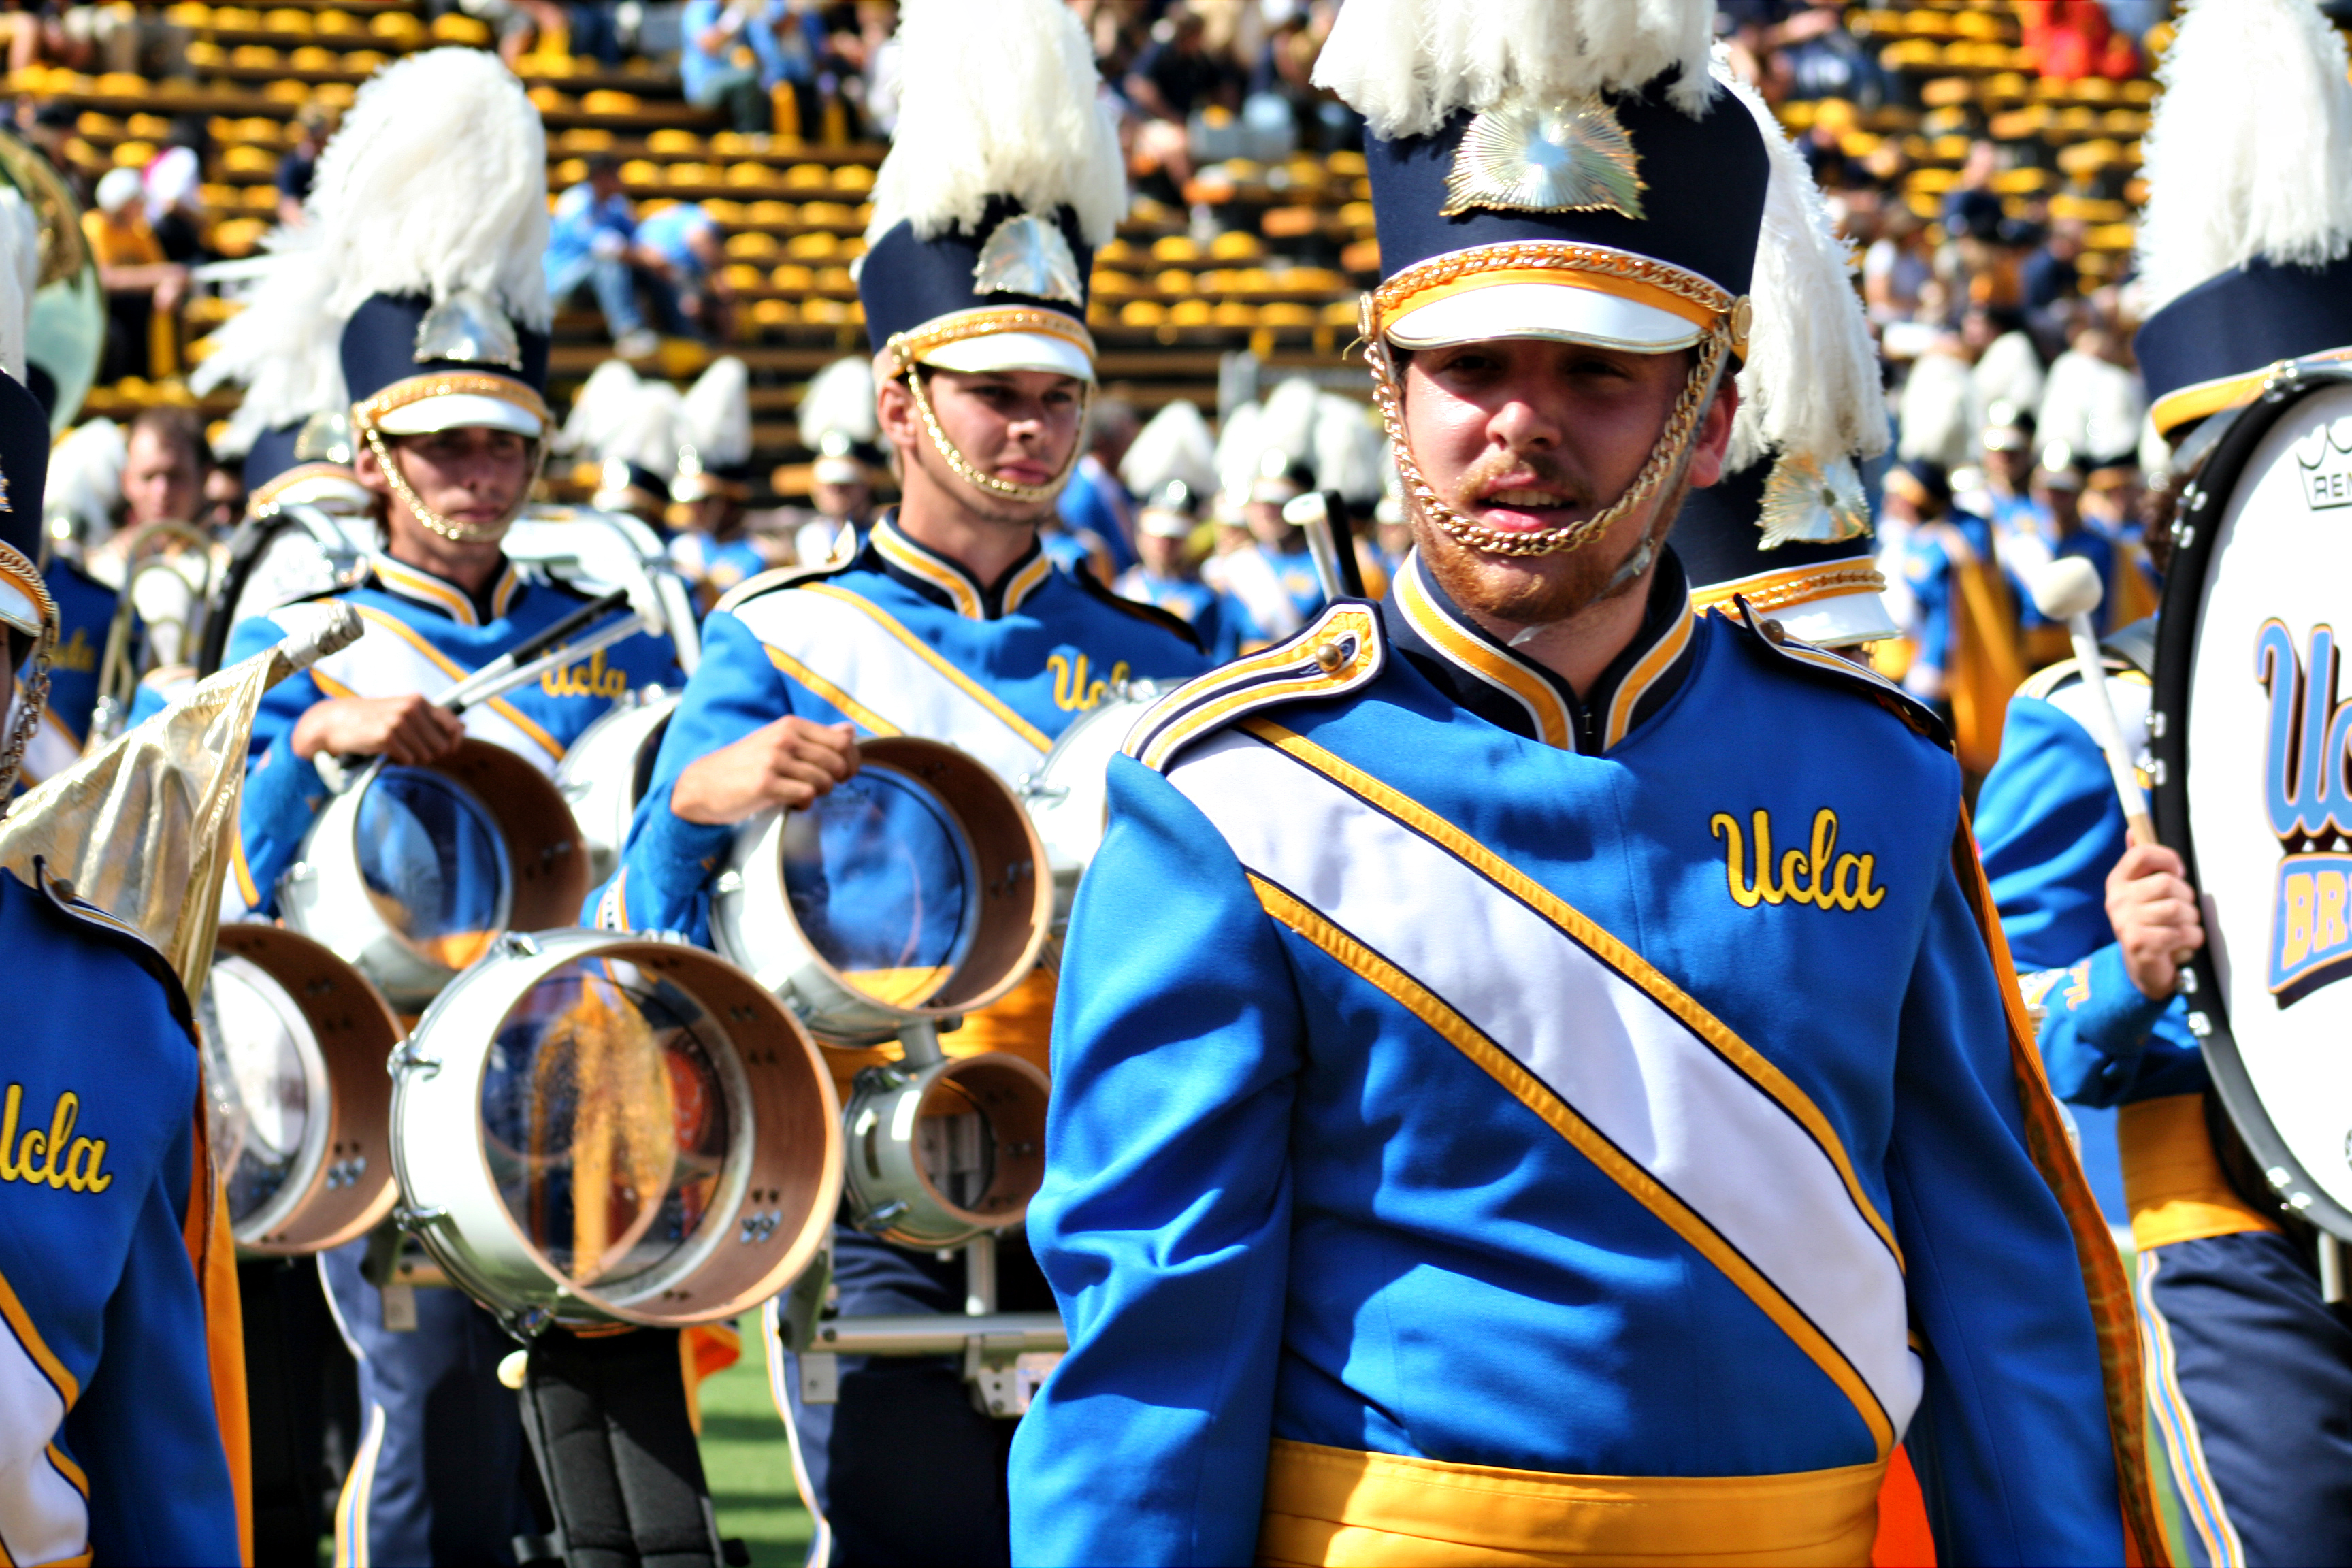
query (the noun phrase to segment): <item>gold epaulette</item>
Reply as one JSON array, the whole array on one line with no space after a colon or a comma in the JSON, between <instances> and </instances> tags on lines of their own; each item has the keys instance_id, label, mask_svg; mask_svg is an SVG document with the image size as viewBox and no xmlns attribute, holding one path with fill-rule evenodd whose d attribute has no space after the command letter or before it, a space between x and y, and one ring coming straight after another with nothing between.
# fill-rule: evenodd
<instances>
[{"instance_id":1,"label":"gold epaulette","mask_svg":"<svg viewBox=\"0 0 2352 1568\"><path fill-rule=\"evenodd\" d=\"M1843 682L1901 719L1906 725L1949 752L1954 746L1948 727L1933 708L1872 668L1829 649L1790 637L1776 623L1759 616L1742 599L1734 623L1752 634L1762 646L1800 668Z\"/></svg>"},{"instance_id":2,"label":"gold epaulette","mask_svg":"<svg viewBox=\"0 0 2352 1568\"><path fill-rule=\"evenodd\" d=\"M1163 771L1181 749L1241 718L1283 703L1328 697L1357 689L1374 679L1385 666L1385 647L1376 606L1360 601L1343 601L1327 607L1313 622L1291 637L1189 681L1153 705L1130 731L1123 751L1156 771Z\"/></svg>"}]
</instances>

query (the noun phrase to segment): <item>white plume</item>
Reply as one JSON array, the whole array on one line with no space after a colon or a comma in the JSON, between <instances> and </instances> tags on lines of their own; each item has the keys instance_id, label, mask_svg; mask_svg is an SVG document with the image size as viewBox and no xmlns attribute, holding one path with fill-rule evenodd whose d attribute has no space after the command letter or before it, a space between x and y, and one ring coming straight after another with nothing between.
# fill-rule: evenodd
<instances>
[{"instance_id":1,"label":"white plume","mask_svg":"<svg viewBox=\"0 0 2352 1568\"><path fill-rule=\"evenodd\" d=\"M1234 497L1244 497L1255 475L1264 448L1259 437L1263 413L1262 405L1255 400L1234 405L1221 420L1214 453L1218 489Z\"/></svg>"},{"instance_id":2,"label":"white plume","mask_svg":"<svg viewBox=\"0 0 2352 1568\"><path fill-rule=\"evenodd\" d=\"M22 384L27 375L27 342L32 297L37 284L39 267L37 220L28 202L13 188L0 188L0 369Z\"/></svg>"},{"instance_id":3,"label":"white plume","mask_svg":"<svg viewBox=\"0 0 2352 1568\"><path fill-rule=\"evenodd\" d=\"M2352 247L2352 100L2345 43L2309 0L2191 0L2158 71L2164 89L2143 146L2149 196L2138 230L2138 262L2147 310L2158 310L2200 282L2256 258L2314 267L2336 260Z\"/></svg>"},{"instance_id":4,"label":"white plume","mask_svg":"<svg viewBox=\"0 0 2352 1568\"><path fill-rule=\"evenodd\" d=\"M1220 483L1214 445L1206 420L1196 405L1182 396L1170 402L1140 429L1120 462L1119 475L1131 493L1146 500L1171 481L1181 481L1203 503Z\"/></svg>"},{"instance_id":5,"label":"white plume","mask_svg":"<svg viewBox=\"0 0 2352 1568\"><path fill-rule=\"evenodd\" d=\"M879 439L872 361L864 355L851 355L826 364L807 384L798 409L798 433L801 445L814 452L828 433L837 433L856 443L872 443Z\"/></svg>"},{"instance_id":6,"label":"white plume","mask_svg":"<svg viewBox=\"0 0 2352 1568\"><path fill-rule=\"evenodd\" d=\"M545 142L541 118L520 82L493 54L468 47L442 47L414 55L386 67L365 83L320 159L307 215L320 234L319 259L334 279L328 308L341 321L376 293L428 295L437 301L462 289L479 289L524 327L544 331L551 316L542 262L548 234Z\"/></svg>"},{"instance_id":7,"label":"white plume","mask_svg":"<svg viewBox=\"0 0 2352 1568\"><path fill-rule=\"evenodd\" d=\"M906 0L900 14L900 111L891 152L877 173L867 238L871 244L901 221L910 221L919 238L930 238L954 226L977 226L992 195L1016 197L1026 211L1043 216L1068 204L1088 245L1106 244L1125 214L1128 198L1115 112L1102 99L1092 48L1073 11L1056 0Z\"/></svg>"},{"instance_id":8,"label":"white plume","mask_svg":"<svg viewBox=\"0 0 2352 1568\"><path fill-rule=\"evenodd\" d=\"M1747 358L1738 378L1740 400L1726 462L1727 472L1738 472L1762 458L1786 452L1805 453L1825 462L1839 457L1876 456L1889 445L1888 423L1877 355L1853 277L1854 259L1845 241L1838 236L1809 169L1756 89L1725 71L1718 78L1752 114L1769 153L1769 177L1750 291L1753 313Z\"/></svg>"},{"instance_id":9,"label":"white plume","mask_svg":"<svg viewBox=\"0 0 2352 1568\"><path fill-rule=\"evenodd\" d=\"M1261 459L1265 452L1279 450L1294 463L1310 463L1314 456L1314 434L1321 395L1313 383L1303 376L1294 376L1280 383L1264 401L1256 430L1258 451L1253 455L1252 474L1256 472L1255 459Z\"/></svg>"},{"instance_id":10,"label":"white plume","mask_svg":"<svg viewBox=\"0 0 2352 1568\"><path fill-rule=\"evenodd\" d=\"M601 455L614 431L632 411L644 384L627 362L614 357L599 363L581 385L556 444L559 451Z\"/></svg>"},{"instance_id":11,"label":"white plume","mask_svg":"<svg viewBox=\"0 0 2352 1568\"><path fill-rule=\"evenodd\" d=\"M714 361L686 393L677 416L680 443L693 447L706 468L730 466L747 461L752 452L748 369L743 360L730 354Z\"/></svg>"},{"instance_id":12,"label":"white plume","mask_svg":"<svg viewBox=\"0 0 2352 1568\"><path fill-rule=\"evenodd\" d=\"M320 260L317 227L273 230L264 242L270 250L268 269L249 289L241 310L211 335L209 352L190 378L193 389L200 395L227 382L241 384L247 391L215 448L223 457L243 455L262 432L298 423L315 413L341 407L349 403L339 352L343 317L328 310L334 279Z\"/></svg>"},{"instance_id":13,"label":"white plume","mask_svg":"<svg viewBox=\"0 0 2352 1568\"><path fill-rule=\"evenodd\" d=\"M599 458L628 460L668 479L677 469L683 426L683 396L676 387L663 381L649 381L640 384L634 397L597 448Z\"/></svg>"},{"instance_id":14,"label":"white plume","mask_svg":"<svg viewBox=\"0 0 2352 1568\"><path fill-rule=\"evenodd\" d=\"M1484 110L1517 94L1551 102L1593 91L1637 89L1664 71L1681 68L1668 96L1675 107L1695 117L1703 111L1714 90L1706 67L1716 9L1711 0L1347 0L1316 63L1313 82L1332 91L1364 116L1374 132L1390 139L1433 132L1457 109Z\"/></svg>"},{"instance_id":15,"label":"white plume","mask_svg":"<svg viewBox=\"0 0 2352 1568\"><path fill-rule=\"evenodd\" d=\"M102 542L113 531L113 515L121 500L121 478L127 458L126 429L107 418L94 418L68 432L51 449L43 502L45 514L71 516L83 524L85 543L94 545Z\"/></svg>"},{"instance_id":16,"label":"white plume","mask_svg":"<svg viewBox=\"0 0 2352 1568\"><path fill-rule=\"evenodd\" d=\"M1368 404L1328 391L1318 396L1312 440L1314 467L1318 489L1336 491L1351 503L1367 504L1377 501L1382 491L1382 469L1388 466L1384 431Z\"/></svg>"}]
</instances>

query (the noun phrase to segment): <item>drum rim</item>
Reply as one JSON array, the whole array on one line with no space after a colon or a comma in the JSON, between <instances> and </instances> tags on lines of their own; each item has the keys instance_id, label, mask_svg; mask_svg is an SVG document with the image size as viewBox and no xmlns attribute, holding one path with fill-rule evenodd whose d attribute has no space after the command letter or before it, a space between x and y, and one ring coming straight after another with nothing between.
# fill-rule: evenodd
<instances>
[{"instance_id":1,"label":"drum rim","mask_svg":"<svg viewBox=\"0 0 2352 1568\"><path fill-rule=\"evenodd\" d=\"M250 971L276 994L262 994L274 1013L289 1007L300 1032L295 1045L303 1065L306 1091L316 1083L325 1113L320 1115L305 1105L303 1131L283 1180L241 1225L232 1216L232 1233L244 1228L262 1237L283 1233L293 1218L308 1206L323 1169L337 1120L334 1082L318 1027L299 996L252 956L233 951L216 952L206 979L215 984L221 975ZM235 1171L220 1170L225 1188ZM215 1152L215 1170L222 1156Z\"/></svg>"},{"instance_id":2,"label":"drum rim","mask_svg":"<svg viewBox=\"0 0 2352 1568\"><path fill-rule=\"evenodd\" d=\"M2188 807L2189 682L2215 542L2247 463L2275 426L2311 395L2352 383L2352 365L2297 361L2281 364L2255 401L2211 417L2228 421L2183 497L2173 525L2174 549L2160 605L2151 706L2149 752L2156 764L2154 815L2160 840L2181 856L2191 889L2204 897ZM2337 1202L2298 1159L2271 1119L2257 1093L2232 1030L2209 940L2189 962L2195 989L2187 994L2189 1026L2197 1037L2217 1095L2273 1191L2240 1194L2258 1206L2277 1205L2345 1240L2352 1240L2352 1209Z\"/></svg>"}]
</instances>

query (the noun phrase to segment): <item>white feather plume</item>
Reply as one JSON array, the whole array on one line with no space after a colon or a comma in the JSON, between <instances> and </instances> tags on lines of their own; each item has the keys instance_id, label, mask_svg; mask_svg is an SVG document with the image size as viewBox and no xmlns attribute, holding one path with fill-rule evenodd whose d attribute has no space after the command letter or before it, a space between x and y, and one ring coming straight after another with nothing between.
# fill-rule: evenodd
<instances>
[{"instance_id":1,"label":"white feather plume","mask_svg":"<svg viewBox=\"0 0 2352 1568\"><path fill-rule=\"evenodd\" d=\"M1181 481L1203 503L1220 483L1214 444L1206 420L1196 405L1181 396L1169 403L1139 431L1120 463L1119 474L1131 494L1147 499L1171 481Z\"/></svg>"},{"instance_id":2,"label":"white feather plume","mask_svg":"<svg viewBox=\"0 0 2352 1568\"><path fill-rule=\"evenodd\" d=\"M644 384L628 363L616 357L604 361L593 370L577 393L555 446L561 452L602 455L614 430L631 415Z\"/></svg>"},{"instance_id":3,"label":"white feather plume","mask_svg":"<svg viewBox=\"0 0 2352 1568\"><path fill-rule=\"evenodd\" d=\"M1264 449L1259 438L1263 410L1260 404L1253 399L1236 405L1225 413L1220 423L1214 454L1218 489L1234 497L1244 497L1256 472Z\"/></svg>"},{"instance_id":4,"label":"white feather plume","mask_svg":"<svg viewBox=\"0 0 2352 1568\"><path fill-rule=\"evenodd\" d=\"M748 460L752 451L748 368L741 359L729 354L713 362L686 393L677 415L680 443L694 447L705 468L736 465Z\"/></svg>"},{"instance_id":5,"label":"white feather plume","mask_svg":"<svg viewBox=\"0 0 2352 1568\"><path fill-rule=\"evenodd\" d=\"M872 361L864 355L852 355L835 361L821 369L805 387L797 416L800 444L814 452L827 435L836 433L856 443L872 443L879 439Z\"/></svg>"},{"instance_id":6,"label":"white feather plume","mask_svg":"<svg viewBox=\"0 0 2352 1568\"><path fill-rule=\"evenodd\" d=\"M1738 472L1758 460L1785 452L1803 453L1825 462L1842 457L1875 456L1888 446L1889 430L1877 354L1853 280L1854 258L1838 235L1810 171L1756 89L1725 71L1718 77L1754 118L1768 152L1769 177L1750 291L1753 314L1747 356L1738 379L1740 400L1726 462L1727 471Z\"/></svg>"},{"instance_id":7,"label":"white feather plume","mask_svg":"<svg viewBox=\"0 0 2352 1568\"><path fill-rule=\"evenodd\" d=\"M1252 473L1256 473L1255 460L1262 460L1265 452L1279 451L1293 463L1311 463L1314 456L1314 434L1321 395L1312 382L1302 376L1294 376L1280 383L1264 401L1256 430L1258 451L1254 457Z\"/></svg>"},{"instance_id":8,"label":"white feather plume","mask_svg":"<svg viewBox=\"0 0 2352 1568\"><path fill-rule=\"evenodd\" d=\"M437 301L464 288L481 291L523 326L544 331L551 315L542 262L548 234L545 142L541 118L520 82L492 53L466 47L442 47L414 55L386 67L364 84L320 160L307 214L319 233L319 259L334 279L328 308L342 321L376 293L428 295Z\"/></svg>"},{"instance_id":9,"label":"white feather plume","mask_svg":"<svg viewBox=\"0 0 2352 1568\"><path fill-rule=\"evenodd\" d=\"M320 261L316 227L280 228L268 236L268 269L249 289L241 310L211 335L209 351L190 379L199 395L228 382L242 384L247 392L215 449L226 458L244 454L262 432L299 423L314 413L343 407L349 401L339 353L343 318L328 309L335 280Z\"/></svg>"},{"instance_id":10,"label":"white feather plume","mask_svg":"<svg viewBox=\"0 0 2352 1568\"><path fill-rule=\"evenodd\" d=\"M92 545L101 542L113 531L113 515L121 500L121 478L127 458L127 437L124 427L100 416L69 430L51 449L44 495L44 512L74 518L83 524L85 543Z\"/></svg>"},{"instance_id":11,"label":"white feather plume","mask_svg":"<svg viewBox=\"0 0 2352 1568\"><path fill-rule=\"evenodd\" d=\"M1351 503L1367 504L1377 501L1382 492L1382 469L1388 464L1384 431L1368 404L1327 391L1318 396L1312 440L1314 467L1318 489L1336 491Z\"/></svg>"},{"instance_id":12,"label":"white feather plume","mask_svg":"<svg viewBox=\"0 0 2352 1568\"><path fill-rule=\"evenodd\" d=\"M27 375L27 342L32 297L37 284L39 266L37 220L28 202L14 188L0 188L0 369L22 384Z\"/></svg>"},{"instance_id":13,"label":"white feather plume","mask_svg":"<svg viewBox=\"0 0 2352 1568\"><path fill-rule=\"evenodd\" d=\"M1347 0L1317 61L1312 81L1332 91L1364 116L1374 132L1391 139L1433 132L1457 109L1483 110L1516 95L1552 102L1591 92L1637 89L1663 72L1681 68L1668 98L1683 112L1697 116L1713 95L1707 63L1715 10L1712 0Z\"/></svg>"},{"instance_id":14,"label":"white feather plume","mask_svg":"<svg viewBox=\"0 0 2352 1568\"><path fill-rule=\"evenodd\" d=\"M667 479L673 477L677 467L683 420L683 396L674 385L663 381L644 381L596 450L602 460L621 459L634 463Z\"/></svg>"},{"instance_id":15,"label":"white feather plume","mask_svg":"<svg viewBox=\"0 0 2352 1568\"><path fill-rule=\"evenodd\" d=\"M2158 310L2200 282L2256 258L2314 267L2336 260L2352 246L2352 98L2345 43L2309 0L2191 0L2157 73L2164 87L2142 147L2149 195L2138 230L2138 264L2147 311Z\"/></svg>"},{"instance_id":16,"label":"white feather plume","mask_svg":"<svg viewBox=\"0 0 2352 1568\"><path fill-rule=\"evenodd\" d=\"M900 11L900 112L892 149L877 174L867 239L870 244L901 221L910 221L919 238L930 238L954 226L977 226L991 195L1013 196L1027 212L1047 216L1063 204L1072 206L1088 245L1107 243L1126 211L1128 198L1114 110L1102 100L1091 45L1071 8L1054 0L906 0Z\"/></svg>"}]
</instances>

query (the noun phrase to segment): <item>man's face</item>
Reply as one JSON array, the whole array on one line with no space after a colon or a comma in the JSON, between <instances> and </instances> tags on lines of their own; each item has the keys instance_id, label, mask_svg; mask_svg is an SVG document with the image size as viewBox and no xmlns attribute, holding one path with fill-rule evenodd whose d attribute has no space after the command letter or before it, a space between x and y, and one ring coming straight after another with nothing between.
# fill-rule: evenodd
<instances>
[{"instance_id":1,"label":"man's face","mask_svg":"<svg viewBox=\"0 0 2352 1568\"><path fill-rule=\"evenodd\" d=\"M491 528L512 515L523 500L530 478L530 444L519 434L480 426L391 438L391 451L408 484L428 509L454 524L469 529ZM378 493L391 495L390 487L368 447L362 446L354 467L361 482ZM395 499L391 510L394 530L417 527Z\"/></svg>"},{"instance_id":2,"label":"man's face","mask_svg":"<svg viewBox=\"0 0 2352 1568\"><path fill-rule=\"evenodd\" d=\"M1029 486L1050 484L1071 459L1082 432L1082 384L1074 377L1051 372L1020 371L969 374L938 370L928 372L927 393L942 431L971 467L999 481ZM893 431L893 440L912 448L913 459L940 487L952 491L969 510L1001 521L1033 523L1053 512L1054 500L1023 501L981 490L953 475L908 406L905 414L907 437ZM888 423L896 402L885 388L884 416Z\"/></svg>"},{"instance_id":3,"label":"man's face","mask_svg":"<svg viewBox=\"0 0 2352 1568\"><path fill-rule=\"evenodd\" d=\"M1183 576L1187 541L1182 537L1170 537L1146 531L1138 531L1135 543L1138 553L1146 569L1161 577Z\"/></svg>"},{"instance_id":4,"label":"man's face","mask_svg":"<svg viewBox=\"0 0 2352 1568\"><path fill-rule=\"evenodd\" d=\"M192 521L196 517L201 499L202 478L193 455L184 446L143 427L134 432L129 443L122 479L126 527L161 521Z\"/></svg>"},{"instance_id":5,"label":"man's face","mask_svg":"<svg viewBox=\"0 0 2352 1568\"><path fill-rule=\"evenodd\" d=\"M242 515L246 501L244 488L236 473L226 468L215 468L207 473L202 488L204 525L217 531L225 532L235 526Z\"/></svg>"},{"instance_id":6,"label":"man's face","mask_svg":"<svg viewBox=\"0 0 2352 1568\"><path fill-rule=\"evenodd\" d=\"M1403 417L1406 439L1424 479L1455 512L1500 533L1532 533L1588 520L1615 502L1641 473L1686 381L1691 358L1686 352L1648 355L1530 339L1507 339L1417 352L1404 372ZM1445 591L1465 607L1522 626L1564 620L1612 592L1611 578L1656 521L1678 510L1682 490L1661 490L1583 548L1528 558L1488 554L1458 542L1423 515L1414 517L1414 540ZM1727 376L1698 426L1687 483L1706 486L1717 479L1738 395Z\"/></svg>"},{"instance_id":7,"label":"man's face","mask_svg":"<svg viewBox=\"0 0 2352 1568\"><path fill-rule=\"evenodd\" d=\"M1986 466L2000 486L2011 494L2016 493L2024 484L2031 464L2031 455L2021 447L1988 451L1986 455Z\"/></svg>"},{"instance_id":8,"label":"man's face","mask_svg":"<svg viewBox=\"0 0 2352 1568\"><path fill-rule=\"evenodd\" d=\"M2032 499L2048 512L2061 531L2070 531L2078 521L2080 494L2074 486L2053 486L2037 478L2032 491Z\"/></svg>"},{"instance_id":9,"label":"man's face","mask_svg":"<svg viewBox=\"0 0 2352 1568\"><path fill-rule=\"evenodd\" d=\"M813 485L811 499L816 510L827 519L841 520L864 519L871 504L871 494L867 487L860 483L832 484L817 483Z\"/></svg>"},{"instance_id":10,"label":"man's face","mask_svg":"<svg viewBox=\"0 0 2352 1568\"><path fill-rule=\"evenodd\" d=\"M1244 520L1251 534L1265 548L1279 552L1287 552L1297 548L1297 531L1284 520L1280 503L1253 501L1244 506Z\"/></svg>"}]
</instances>

